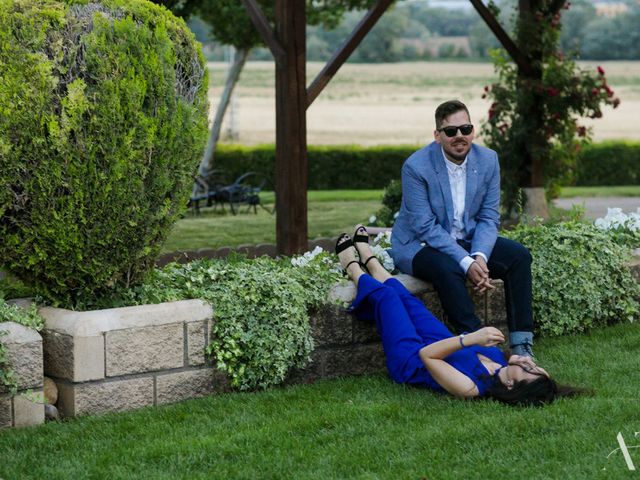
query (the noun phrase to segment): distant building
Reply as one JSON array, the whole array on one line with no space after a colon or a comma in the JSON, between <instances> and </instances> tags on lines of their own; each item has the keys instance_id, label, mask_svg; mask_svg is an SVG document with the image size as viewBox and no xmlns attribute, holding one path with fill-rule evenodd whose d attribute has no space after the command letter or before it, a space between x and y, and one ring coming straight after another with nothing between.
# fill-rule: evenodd
<instances>
[{"instance_id":1,"label":"distant building","mask_svg":"<svg viewBox=\"0 0 640 480\"><path fill-rule=\"evenodd\" d=\"M627 12L629 8L627 4L619 2L614 2L598 1L593 3L596 10L596 15L599 16L609 17L610 18Z\"/></svg>"}]
</instances>

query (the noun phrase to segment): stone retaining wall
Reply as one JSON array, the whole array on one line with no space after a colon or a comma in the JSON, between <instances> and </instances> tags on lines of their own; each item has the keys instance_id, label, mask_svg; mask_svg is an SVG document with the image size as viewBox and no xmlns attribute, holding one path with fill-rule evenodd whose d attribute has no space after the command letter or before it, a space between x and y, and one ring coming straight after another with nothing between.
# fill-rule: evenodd
<instances>
[{"instance_id":1,"label":"stone retaining wall","mask_svg":"<svg viewBox=\"0 0 640 480\"><path fill-rule=\"evenodd\" d=\"M210 306L198 299L153 305L128 307L86 312L79 312L47 307L39 310L46 322L43 332L44 352L44 373L56 382L59 392L57 408L63 416L71 416L129 410L146 406L165 404L227 390L226 378L205 358L204 350L209 341L213 312ZM316 348L312 354L312 362L307 368L292 372L287 383L308 382L318 379L378 372L385 370L384 355L374 325L357 320L347 313L344 306L331 303L311 313L311 326ZM398 275L398 279L423 300L437 315L441 315L438 299L430 285L405 275ZM492 298L501 295L495 291L477 298L478 313L484 318L492 317L498 324L504 316L502 310L495 307L502 302ZM355 294L355 287L350 282L334 287L329 297L333 301L350 302Z\"/></svg>"},{"instance_id":2,"label":"stone retaining wall","mask_svg":"<svg viewBox=\"0 0 640 480\"><path fill-rule=\"evenodd\" d=\"M310 382L320 378L329 378L365 374L385 371L385 360L379 336L373 323L358 320L347 312L344 305L349 304L355 297L356 290L353 282L345 282L334 287L329 294L329 299L333 302L338 301L343 305L332 303L325 305L311 315L311 324L315 345L311 365L304 369L292 373L289 382ZM493 282L496 288L482 295L472 295L478 316L488 325L496 326L507 333L506 314L504 308L504 296L503 281L497 280ZM439 318L446 320L436 293L431 285L408 275L400 274L395 277L412 293L422 300L429 309Z\"/></svg>"},{"instance_id":3,"label":"stone retaining wall","mask_svg":"<svg viewBox=\"0 0 640 480\"><path fill-rule=\"evenodd\" d=\"M53 308L40 309L46 323L43 333L44 373L55 380L59 390L58 408L63 416L70 416L129 410L146 406L165 404L228 390L226 379L205 357L204 352L212 325L213 311L209 305L198 299L161 304L120 308L97 311L77 312ZM306 368L292 372L286 383L311 382L318 379L385 371L384 355L374 325L359 321L347 313L344 306L355 297L355 287L351 282L334 286L329 299L343 304L328 303L311 314L311 326L316 348L312 354L312 363ZM485 323L507 331L502 281L493 281L496 288L482 295L473 295L477 313ZM423 301L437 317L446 319L431 285L406 275L397 275L398 280ZM31 424L25 419L27 408L36 409L19 400L0 395L0 426ZM24 378L21 388L31 388L39 392L42 386L42 367L29 367L29 372L38 371L37 375L20 371L22 360L17 365L19 378ZM30 336L23 351L17 358L38 357L38 339ZM632 266L635 277L640 279L640 257L636 257ZM42 405L33 423L42 422Z\"/></svg>"},{"instance_id":4,"label":"stone retaining wall","mask_svg":"<svg viewBox=\"0 0 640 480\"><path fill-rule=\"evenodd\" d=\"M129 307L83 312L77 312L54 308L43 308L40 312L45 319L44 340L44 373L56 382L59 391L58 408L62 416L71 416L129 410L146 406L170 403L201 396L227 389L226 379L205 360L204 350L208 342L211 326L212 308L201 300L187 300L161 304Z\"/></svg>"},{"instance_id":5,"label":"stone retaining wall","mask_svg":"<svg viewBox=\"0 0 640 480\"><path fill-rule=\"evenodd\" d=\"M0 331L4 331L8 334L1 336L0 340L6 349L10 367L15 373L18 383L18 393L14 396L10 395L6 389L0 386L0 428L22 427L36 425L44 422L44 404L38 398L42 397L43 379L43 357L42 338L37 332L14 322L0 323Z\"/></svg>"}]
</instances>

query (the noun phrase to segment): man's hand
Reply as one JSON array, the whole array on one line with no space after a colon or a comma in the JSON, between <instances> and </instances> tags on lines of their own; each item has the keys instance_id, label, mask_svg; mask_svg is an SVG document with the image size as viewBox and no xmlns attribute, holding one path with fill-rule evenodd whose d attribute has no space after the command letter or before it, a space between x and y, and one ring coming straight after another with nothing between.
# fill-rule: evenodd
<instances>
[{"instance_id":1,"label":"man's hand","mask_svg":"<svg viewBox=\"0 0 640 480\"><path fill-rule=\"evenodd\" d=\"M489 276L489 272L483 257L477 256L467 271L467 276L474 286L474 290L478 293L484 293L488 289L494 289L495 287L491 284L491 280Z\"/></svg>"},{"instance_id":2,"label":"man's hand","mask_svg":"<svg viewBox=\"0 0 640 480\"><path fill-rule=\"evenodd\" d=\"M505 341L504 335L501 331L494 327L485 327L466 335L464 339L465 344L471 345L490 346L494 346Z\"/></svg>"}]
</instances>

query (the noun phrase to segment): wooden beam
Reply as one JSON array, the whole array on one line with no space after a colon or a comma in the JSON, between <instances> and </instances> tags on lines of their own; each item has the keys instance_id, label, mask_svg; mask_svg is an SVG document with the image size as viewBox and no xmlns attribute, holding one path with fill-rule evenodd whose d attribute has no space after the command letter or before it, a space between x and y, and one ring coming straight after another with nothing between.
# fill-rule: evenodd
<instances>
[{"instance_id":1,"label":"wooden beam","mask_svg":"<svg viewBox=\"0 0 640 480\"><path fill-rule=\"evenodd\" d=\"M278 254L290 255L303 252L308 249L307 222L307 180L306 99L306 28L305 1L297 0L275 0L276 33L277 42L284 47L286 54L285 62L276 62L276 154L275 177L276 203L276 239Z\"/></svg>"},{"instance_id":2,"label":"wooden beam","mask_svg":"<svg viewBox=\"0 0 640 480\"><path fill-rule=\"evenodd\" d=\"M278 42L270 25L263 12L255 0L242 0L245 7L251 20L274 57L277 64L286 60L286 53L282 45Z\"/></svg>"},{"instance_id":3,"label":"wooden beam","mask_svg":"<svg viewBox=\"0 0 640 480\"><path fill-rule=\"evenodd\" d=\"M367 34L385 12L394 0L379 0L370 9L367 13L354 29L349 37L336 51L319 74L316 77L307 90L307 109L312 104L315 99L329 82L361 42Z\"/></svg>"},{"instance_id":4,"label":"wooden beam","mask_svg":"<svg viewBox=\"0 0 640 480\"><path fill-rule=\"evenodd\" d=\"M487 25L498 39L502 45L512 58L522 72L528 75L533 75L533 68L528 60L508 34L502 27L493 14L484 4L481 0L470 0L470 1Z\"/></svg>"}]
</instances>

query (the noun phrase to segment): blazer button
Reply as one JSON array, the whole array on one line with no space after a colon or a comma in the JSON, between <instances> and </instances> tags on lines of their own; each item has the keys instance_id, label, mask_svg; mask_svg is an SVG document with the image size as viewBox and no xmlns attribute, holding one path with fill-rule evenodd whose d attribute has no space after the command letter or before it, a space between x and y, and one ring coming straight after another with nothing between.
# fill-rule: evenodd
<instances>
[{"instance_id":1,"label":"blazer button","mask_svg":"<svg viewBox=\"0 0 640 480\"><path fill-rule=\"evenodd\" d=\"M423 248L426 244L425 242L421 242L420 244Z\"/></svg>"}]
</instances>

